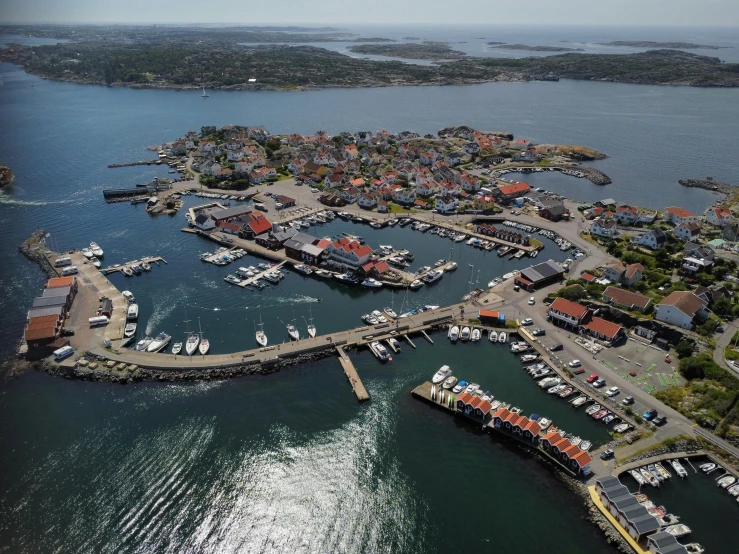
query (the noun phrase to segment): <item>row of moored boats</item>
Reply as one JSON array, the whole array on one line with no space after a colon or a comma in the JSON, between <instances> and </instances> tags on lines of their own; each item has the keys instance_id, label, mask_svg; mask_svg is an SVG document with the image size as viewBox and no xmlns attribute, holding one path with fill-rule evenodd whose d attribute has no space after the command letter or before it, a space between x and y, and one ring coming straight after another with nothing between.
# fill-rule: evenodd
<instances>
[{"instance_id":1,"label":"row of moored boats","mask_svg":"<svg viewBox=\"0 0 739 554\"><path fill-rule=\"evenodd\" d=\"M458 340L465 342L469 341L473 342L477 342L481 340L483 336L484 330L473 326L464 326L452 325L448 331L448 337L450 341L454 343ZM488 333L488 340L492 343L507 343L508 339L508 334L504 331L500 331L490 330Z\"/></svg>"}]
</instances>

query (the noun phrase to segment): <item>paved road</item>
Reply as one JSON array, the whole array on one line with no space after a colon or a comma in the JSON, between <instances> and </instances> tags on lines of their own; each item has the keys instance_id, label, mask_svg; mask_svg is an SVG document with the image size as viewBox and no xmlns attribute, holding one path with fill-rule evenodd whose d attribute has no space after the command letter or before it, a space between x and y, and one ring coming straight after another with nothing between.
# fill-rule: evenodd
<instances>
[{"instance_id":1,"label":"paved road","mask_svg":"<svg viewBox=\"0 0 739 554\"><path fill-rule=\"evenodd\" d=\"M725 349L730 346L732 340L735 333L739 331L739 327L735 322L731 322L724 325L725 330L723 334L720 334L713 352L713 360L722 367L727 368L739 377L739 369L731 363L725 359Z\"/></svg>"}]
</instances>

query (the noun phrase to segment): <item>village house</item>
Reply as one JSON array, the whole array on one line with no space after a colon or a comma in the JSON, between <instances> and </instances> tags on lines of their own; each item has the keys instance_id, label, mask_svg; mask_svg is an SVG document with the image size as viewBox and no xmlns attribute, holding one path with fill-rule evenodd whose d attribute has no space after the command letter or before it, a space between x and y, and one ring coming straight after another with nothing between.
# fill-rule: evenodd
<instances>
[{"instance_id":1,"label":"village house","mask_svg":"<svg viewBox=\"0 0 739 554\"><path fill-rule=\"evenodd\" d=\"M710 224L719 227L725 227L733 225L733 217L731 211L726 208L709 208L705 213L705 221Z\"/></svg>"},{"instance_id":2,"label":"village house","mask_svg":"<svg viewBox=\"0 0 739 554\"><path fill-rule=\"evenodd\" d=\"M590 335L596 339L606 342L612 345L624 338L625 334L623 326L598 317L592 317L586 324L582 326L582 331Z\"/></svg>"},{"instance_id":3,"label":"village house","mask_svg":"<svg viewBox=\"0 0 739 554\"><path fill-rule=\"evenodd\" d=\"M525 182L520 182L512 184L499 186L498 189L501 203L507 204L522 196L526 195L532 188Z\"/></svg>"},{"instance_id":4,"label":"village house","mask_svg":"<svg viewBox=\"0 0 739 554\"><path fill-rule=\"evenodd\" d=\"M373 209L377 204L377 196L373 193L366 193L360 195L357 201L358 205L363 208L368 209Z\"/></svg>"},{"instance_id":5,"label":"village house","mask_svg":"<svg viewBox=\"0 0 739 554\"><path fill-rule=\"evenodd\" d=\"M654 250L656 250L664 246L666 242L666 237L663 231L659 229L653 229L640 235L634 240L635 244Z\"/></svg>"},{"instance_id":6,"label":"village house","mask_svg":"<svg viewBox=\"0 0 739 554\"><path fill-rule=\"evenodd\" d=\"M569 440L563 437L557 432L550 432L540 439L540 444L542 449L569 469L575 474L588 475L592 472L589 466L592 459L588 453L582 450L577 446L571 444Z\"/></svg>"},{"instance_id":7,"label":"village house","mask_svg":"<svg viewBox=\"0 0 739 554\"><path fill-rule=\"evenodd\" d=\"M699 244L694 242L687 242L683 247L683 256L688 257L702 258L708 260L714 260L715 256L715 252L710 246L704 245Z\"/></svg>"},{"instance_id":8,"label":"village house","mask_svg":"<svg viewBox=\"0 0 739 554\"><path fill-rule=\"evenodd\" d=\"M587 307L575 302L568 300L564 298L558 297L552 303L549 307L548 314L552 322L566 326L576 330L580 327L589 315L589 311Z\"/></svg>"},{"instance_id":9,"label":"village house","mask_svg":"<svg viewBox=\"0 0 739 554\"><path fill-rule=\"evenodd\" d=\"M590 228L590 234L610 238L617 236L618 232L616 226L616 222L612 220L604 220L601 216L592 222Z\"/></svg>"},{"instance_id":10,"label":"village house","mask_svg":"<svg viewBox=\"0 0 739 554\"><path fill-rule=\"evenodd\" d=\"M416 186L415 188L417 195L426 198L433 196L439 192L439 183L432 179L431 181L421 183L416 181Z\"/></svg>"},{"instance_id":11,"label":"village house","mask_svg":"<svg viewBox=\"0 0 739 554\"><path fill-rule=\"evenodd\" d=\"M327 244L326 249L327 259L333 264L339 266L355 270L368 262L373 250L368 245L362 245L358 242L347 238L342 238Z\"/></svg>"},{"instance_id":12,"label":"village house","mask_svg":"<svg viewBox=\"0 0 739 554\"><path fill-rule=\"evenodd\" d=\"M414 205L417 199L415 190L409 188L407 189L400 188L395 191L393 199L398 204L407 206L410 205Z\"/></svg>"},{"instance_id":13,"label":"village house","mask_svg":"<svg viewBox=\"0 0 739 554\"><path fill-rule=\"evenodd\" d=\"M344 183L342 176L337 174L331 174L326 177L325 182L325 186L329 188L329 189L333 188L337 188L341 187Z\"/></svg>"},{"instance_id":14,"label":"village house","mask_svg":"<svg viewBox=\"0 0 739 554\"><path fill-rule=\"evenodd\" d=\"M435 208L437 212L445 214L449 213L453 213L457 210L459 206L459 202L457 198L453 196L447 195L437 195L435 198Z\"/></svg>"},{"instance_id":15,"label":"village house","mask_svg":"<svg viewBox=\"0 0 739 554\"><path fill-rule=\"evenodd\" d=\"M608 286L603 293L602 302L630 311L638 311L645 313L652 304L653 299L642 294L626 290L618 287Z\"/></svg>"},{"instance_id":16,"label":"village house","mask_svg":"<svg viewBox=\"0 0 739 554\"><path fill-rule=\"evenodd\" d=\"M359 198L361 193L359 189L349 186L351 187L346 187L341 191L340 195L344 201L348 204L352 204L356 202Z\"/></svg>"},{"instance_id":17,"label":"village house","mask_svg":"<svg viewBox=\"0 0 739 554\"><path fill-rule=\"evenodd\" d=\"M625 205L617 206L614 212L616 218L619 223L626 225L634 225L638 220L639 216L639 212L637 208L633 206Z\"/></svg>"},{"instance_id":18,"label":"village house","mask_svg":"<svg viewBox=\"0 0 739 554\"><path fill-rule=\"evenodd\" d=\"M658 303L655 307L654 318L660 321L686 329L691 329L695 322L704 320L709 317L710 313L706 306L706 303L691 292L687 291L674 291Z\"/></svg>"},{"instance_id":19,"label":"village house","mask_svg":"<svg viewBox=\"0 0 739 554\"><path fill-rule=\"evenodd\" d=\"M690 223L681 223L674 228L673 232L676 238L687 241L690 241L699 237L701 230L700 226L696 223L692 222Z\"/></svg>"},{"instance_id":20,"label":"village house","mask_svg":"<svg viewBox=\"0 0 739 554\"><path fill-rule=\"evenodd\" d=\"M388 213L388 210L387 201L383 200L379 200L377 204L377 212L380 213Z\"/></svg>"},{"instance_id":21,"label":"village house","mask_svg":"<svg viewBox=\"0 0 739 554\"><path fill-rule=\"evenodd\" d=\"M689 211L679 207L667 207L664 212L664 219L672 224L672 225L677 226L683 223L697 223L699 217Z\"/></svg>"},{"instance_id":22,"label":"village house","mask_svg":"<svg viewBox=\"0 0 739 554\"><path fill-rule=\"evenodd\" d=\"M539 216L550 221L556 222L569 217L570 213L568 209L561 203L541 208L538 213Z\"/></svg>"},{"instance_id":23,"label":"village house","mask_svg":"<svg viewBox=\"0 0 739 554\"><path fill-rule=\"evenodd\" d=\"M239 162L243 160L244 158L244 154L243 150L228 150L227 153L227 160L231 162Z\"/></svg>"},{"instance_id":24,"label":"village house","mask_svg":"<svg viewBox=\"0 0 739 554\"><path fill-rule=\"evenodd\" d=\"M603 276L611 282L617 284L621 283L626 286L630 286L639 281L642 277L645 268L640 264L636 263L634 264L624 265L619 262L613 262L604 266L604 272Z\"/></svg>"},{"instance_id":25,"label":"village house","mask_svg":"<svg viewBox=\"0 0 739 554\"><path fill-rule=\"evenodd\" d=\"M496 238L514 244L528 245L530 241L530 237L521 233L515 231L510 228L498 228L492 225L485 223L481 223L477 225L475 229L477 233Z\"/></svg>"},{"instance_id":26,"label":"village house","mask_svg":"<svg viewBox=\"0 0 739 554\"><path fill-rule=\"evenodd\" d=\"M541 157L536 151L526 150L526 151L514 154L511 159L512 162L519 162L536 163L540 161Z\"/></svg>"}]
</instances>

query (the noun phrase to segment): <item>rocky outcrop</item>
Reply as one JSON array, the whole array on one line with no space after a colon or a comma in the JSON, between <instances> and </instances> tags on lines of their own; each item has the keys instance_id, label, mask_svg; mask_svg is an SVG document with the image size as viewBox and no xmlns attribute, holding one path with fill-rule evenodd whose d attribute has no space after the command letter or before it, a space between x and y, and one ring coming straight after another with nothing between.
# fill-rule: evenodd
<instances>
[{"instance_id":1,"label":"rocky outcrop","mask_svg":"<svg viewBox=\"0 0 739 554\"><path fill-rule=\"evenodd\" d=\"M719 192L725 194L730 195L736 192L738 187L734 185L713 180L712 178L707 178L705 179L681 179L678 181L680 185L688 187L701 188L708 190Z\"/></svg>"},{"instance_id":2,"label":"rocky outcrop","mask_svg":"<svg viewBox=\"0 0 739 554\"><path fill-rule=\"evenodd\" d=\"M437 134L441 138L447 138L452 137L468 139L478 130L462 124L461 126L449 127L439 130ZM483 132L500 138L506 140L513 140L514 136L513 133L508 132L488 131L481 131Z\"/></svg>"},{"instance_id":3,"label":"rocky outcrop","mask_svg":"<svg viewBox=\"0 0 739 554\"><path fill-rule=\"evenodd\" d=\"M586 178L594 184L604 186L612 183L612 180L606 174L599 170L594 168L588 167L579 167L577 170L585 174Z\"/></svg>"},{"instance_id":4,"label":"rocky outcrop","mask_svg":"<svg viewBox=\"0 0 739 554\"><path fill-rule=\"evenodd\" d=\"M30 260L38 263L41 268L50 278L59 276L48 260L47 256L55 254L45 245L45 239L47 235L46 230L38 229L25 241L19 247L20 253Z\"/></svg>"}]
</instances>

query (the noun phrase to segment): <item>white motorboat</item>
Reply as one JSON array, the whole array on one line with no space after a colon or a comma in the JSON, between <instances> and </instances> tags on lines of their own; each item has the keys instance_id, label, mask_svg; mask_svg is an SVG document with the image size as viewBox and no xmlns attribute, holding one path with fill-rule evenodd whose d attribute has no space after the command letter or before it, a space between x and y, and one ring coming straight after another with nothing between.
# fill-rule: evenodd
<instances>
[{"instance_id":1,"label":"white motorboat","mask_svg":"<svg viewBox=\"0 0 739 554\"><path fill-rule=\"evenodd\" d=\"M185 351L188 356L192 356L196 351L198 347L200 341L200 337L195 333L191 333L188 337L185 344Z\"/></svg>"},{"instance_id":2,"label":"white motorboat","mask_svg":"<svg viewBox=\"0 0 739 554\"><path fill-rule=\"evenodd\" d=\"M470 383L465 390L465 392L469 394L473 394L479 389L479 385L474 383Z\"/></svg>"},{"instance_id":3,"label":"white motorboat","mask_svg":"<svg viewBox=\"0 0 739 554\"><path fill-rule=\"evenodd\" d=\"M498 340L501 343L506 343L508 339L506 332L502 331L499 333Z\"/></svg>"},{"instance_id":4,"label":"white motorboat","mask_svg":"<svg viewBox=\"0 0 739 554\"><path fill-rule=\"evenodd\" d=\"M452 371L448 365L443 365L434 375L432 378L432 384L438 384L444 381L452 375Z\"/></svg>"},{"instance_id":5,"label":"white motorboat","mask_svg":"<svg viewBox=\"0 0 739 554\"><path fill-rule=\"evenodd\" d=\"M705 548L701 545L698 543L690 543L685 545L685 547L686 551L690 554L702 554L705 552Z\"/></svg>"},{"instance_id":6,"label":"white motorboat","mask_svg":"<svg viewBox=\"0 0 739 554\"><path fill-rule=\"evenodd\" d=\"M161 332L153 339L146 349L147 352L159 352L165 348L169 343L171 339L171 336L163 332Z\"/></svg>"},{"instance_id":7,"label":"white motorboat","mask_svg":"<svg viewBox=\"0 0 739 554\"><path fill-rule=\"evenodd\" d=\"M547 377L538 382L538 385L542 388L548 388L550 387L561 383L561 378L555 377Z\"/></svg>"},{"instance_id":8,"label":"white motorboat","mask_svg":"<svg viewBox=\"0 0 739 554\"><path fill-rule=\"evenodd\" d=\"M93 257L94 255L91 250L90 248L83 248L81 251L82 254L88 259Z\"/></svg>"},{"instance_id":9,"label":"white motorboat","mask_svg":"<svg viewBox=\"0 0 739 554\"><path fill-rule=\"evenodd\" d=\"M384 285L381 282L373 278L366 278L361 284L366 287L375 288L380 288Z\"/></svg>"},{"instance_id":10,"label":"white motorboat","mask_svg":"<svg viewBox=\"0 0 739 554\"><path fill-rule=\"evenodd\" d=\"M663 467L661 463L657 462L654 465L659 474L665 479L668 479L672 477L672 476L666 468Z\"/></svg>"},{"instance_id":11,"label":"white motorboat","mask_svg":"<svg viewBox=\"0 0 739 554\"><path fill-rule=\"evenodd\" d=\"M131 302L135 302L135 298L133 294L129 291L128 290L124 290L123 292L122 290L122 294L126 300L130 303Z\"/></svg>"},{"instance_id":12,"label":"white motorboat","mask_svg":"<svg viewBox=\"0 0 739 554\"><path fill-rule=\"evenodd\" d=\"M389 352L387 350L379 341L375 341L370 344L370 348L376 356L381 362L387 362L390 358Z\"/></svg>"},{"instance_id":13,"label":"white motorboat","mask_svg":"<svg viewBox=\"0 0 739 554\"><path fill-rule=\"evenodd\" d=\"M396 353L401 351L401 346L399 341L393 337L387 339L387 342Z\"/></svg>"},{"instance_id":14,"label":"white motorboat","mask_svg":"<svg viewBox=\"0 0 739 554\"><path fill-rule=\"evenodd\" d=\"M135 320L138 318L139 312L138 306L136 303L132 303L128 305L127 314L127 319L130 320Z\"/></svg>"},{"instance_id":15,"label":"white motorboat","mask_svg":"<svg viewBox=\"0 0 739 554\"><path fill-rule=\"evenodd\" d=\"M475 342L479 341L481 337L481 333L480 329L476 328L473 328L471 335L471 342Z\"/></svg>"},{"instance_id":16,"label":"white motorboat","mask_svg":"<svg viewBox=\"0 0 739 554\"><path fill-rule=\"evenodd\" d=\"M416 279L415 278L410 285L411 290L416 290L421 288L424 284L424 282L420 280Z\"/></svg>"},{"instance_id":17,"label":"white motorboat","mask_svg":"<svg viewBox=\"0 0 739 554\"><path fill-rule=\"evenodd\" d=\"M203 338L200 342L200 343L198 348L201 355L205 355L208 353L209 349L209 343L208 339Z\"/></svg>"},{"instance_id":18,"label":"white motorboat","mask_svg":"<svg viewBox=\"0 0 739 554\"><path fill-rule=\"evenodd\" d=\"M671 525L662 530L676 538L681 538L681 537L689 535L692 531L687 525L683 524L674 524L676 525Z\"/></svg>"},{"instance_id":19,"label":"white motorboat","mask_svg":"<svg viewBox=\"0 0 739 554\"><path fill-rule=\"evenodd\" d=\"M373 310L370 315L377 320L378 323L387 323L387 318L378 310Z\"/></svg>"},{"instance_id":20,"label":"white motorboat","mask_svg":"<svg viewBox=\"0 0 739 554\"><path fill-rule=\"evenodd\" d=\"M470 338L470 329L468 326L464 326L461 330L461 332L460 337L463 342L469 340Z\"/></svg>"},{"instance_id":21,"label":"white motorboat","mask_svg":"<svg viewBox=\"0 0 739 554\"><path fill-rule=\"evenodd\" d=\"M138 342L134 348L134 350L141 351L146 351L148 347L151 343L153 339L149 337L145 337L147 338L142 339Z\"/></svg>"},{"instance_id":22,"label":"white motorboat","mask_svg":"<svg viewBox=\"0 0 739 554\"><path fill-rule=\"evenodd\" d=\"M457 384L458 380L457 378L453 376L449 376L444 382L442 386L445 389L451 389Z\"/></svg>"},{"instance_id":23,"label":"white motorboat","mask_svg":"<svg viewBox=\"0 0 739 554\"><path fill-rule=\"evenodd\" d=\"M124 333L124 337L129 338L127 337L131 337L136 334L137 324L138 323L132 322L125 324Z\"/></svg>"},{"instance_id":24,"label":"white motorboat","mask_svg":"<svg viewBox=\"0 0 739 554\"><path fill-rule=\"evenodd\" d=\"M431 284L439 280L443 275L443 271L437 270L431 270L421 279L428 284Z\"/></svg>"},{"instance_id":25,"label":"white motorboat","mask_svg":"<svg viewBox=\"0 0 739 554\"><path fill-rule=\"evenodd\" d=\"M562 384L560 384L549 388L547 391L548 394L554 394L558 393L566 388L566 386Z\"/></svg>"},{"instance_id":26,"label":"white motorboat","mask_svg":"<svg viewBox=\"0 0 739 554\"><path fill-rule=\"evenodd\" d=\"M176 344L175 342L172 348L172 354L176 355L180 353L182 349L183 345L181 342L177 342Z\"/></svg>"},{"instance_id":27,"label":"white motorboat","mask_svg":"<svg viewBox=\"0 0 739 554\"><path fill-rule=\"evenodd\" d=\"M450 264L446 266L445 271L447 272L451 272L455 271L458 267L458 264L455 262L451 262Z\"/></svg>"},{"instance_id":28,"label":"white motorboat","mask_svg":"<svg viewBox=\"0 0 739 554\"><path fill-rule=\"evenodd\" d=\"M734 475L725 475L717 480L717 485L722 488L726 488L736 483L737 479Z\"/></svg>"},{"instance_id":29,"label":"white motorboat","mask_svg":"<svg viewBox=\"0 0 739 554\"><path fill-rule=\"evenodd\" d=\"M309 275L313 273L313 271L308 265L304 264L298 264L294 266L294 269L306 275Z\"/></svg>"},{"instance_id":30,"label":"white motorboat","mask_svg":"<svg viewBox=\"0 0 739 554\"><path fill-rule=\"evenodd\" d=\"M358 279L351 274L350 273L347 273L343 274L338 274L334 276L336 279L344 282L353 283L357 283Z\"/></svg>"},{"instance_id":31,"label":"white motorboat","mask_svg":"<svg viewBox=\"0 0 739 554\"><path fill-rule=\"evenodd\" d=\"M449 332L448 337L452 342L456 342L458 340L459 336L459 327L455 325L450 328Z\"/></svg>"},{"instance_id":32,"label":"white motorboat","mask_svg":"<svg viewBox=\"0 0 739 554\"><path fill-rule=\"evenodd\" d=\"M699 469L705 473L709 473L713 471L718 467L716 463L708 462L710 463L706 463L699 466Z\"/></svg>"},{"instance_id":33,"label":"white motorboat","mask_svg":"<svg viewBox=\"0 0 739 554\"><path fill-rule=\"evenodd\" d=\"M660 487L660 483L658 479L650 472L649 472L647 468L639 468L640 473L646 481L648 483L652 486L658 488Z\"/></svg>"},{"instance_id":34,"label":"white motorboat","mask_svg":"<svg viewBox=\"0 0 739 554\"><path fill-rule=\"evenodd\" d=\"M97 257L103 257L104 253L102 249L100 247L96 242L91 242L89 248L94 256Z\"/></svg>"},{"instance_id":35,"label":"white motorboat","mask_svg":"<svg viewBox=\"0 0 739 554\"><path fill-rule=\"evenodd\" d=\"M148 271L147 272L151 270L151 265L147 262L142 262L141 266L144 271Z\"/></svg>"},{"instance_id":36,"label":"white motorboat","mask_svg":"<svg viewBox=\"0 0 739 554\"><path fill-rule=\"evenodd\" d=\"M525 354L520 358L522 363L526 363L531 362L539 358L538 354Z\"/></svg>"},{"instance_id":37,"label":"white motorboat","mask_svg":"<svg viewBox=\"0 0 739 554\"><path fill-rule=\"evenodd\" d=\"M542 430L546 429L550 426L552 422L550 419L543 417L538 420L538 422Z\"/></svg>"},{"instance_id":38,"label":"white motorboat","mask_svg":"<svg viewBox=\"0 0 739 554\"><path fill-rule=\"evenodd\" d=\"M588 451L591 447L592 445L590 441L585 440L581 442L579 446L581 450L586 451Z\"/></svg>"},{"instance_id":39,"label":"white motorboat","mask_svg":"<svg viewBox=\"0 0 739 554\"><path fill-rule=\"evenodd\" d=\"M99 259L96 257L94 256L89 259L90 262L94 267L99 269L101 267L101 263Z\"/></svg>"},{"instance_id":40,"label":"white motorboat","mask_svg":"<svg viewBox=\"0 0 739 554\"><path fill-rule=\"evenodd\" d=\"M600 404L596 403L587 408L585 412L588 415L592 415L601 410L601 408Z\"/></svg>"},{"instance_id":41,"label":"white motorboat","mask_svg":"<svg viewBox=\"0 0 739 554\"><path fill-rule=\"evenodd\" d=\"M637 482L640 486L646 485L648 482L638 470L630 470L629 473Z\"/></svg>"},{"instance_id":42,"label":"white motorboat","mask_svg":"<svg viewBox=\"0 0 739 554\"><path fill-rule=\"evenodd\" d=\"M498 340L498 333L494 330L489 332L489 341L493 343L496 343Z\"/></svg>"},{"instance_id":43,"label":"white motorboat","mask_svg":"<svg viewBox=\"0 0 739 554\"><path fill-rule=\"evenodd\" d=\"M383 310L390 318L395 319L399 316L397 314L392 308L388 307L385 307Z\"/></svg>"},{"instance_id":44,"label":"white motorboat","mask_svg":"<svg viewBox=\"0 0 739 554\"><path fill-rule=\"evenodd\" d=\"M572 406L576 408L580 406L589 400L588 396L582 395L576 398L571 402Z\"/></svg>"}]
</instances>

